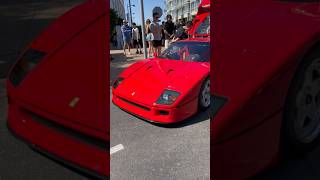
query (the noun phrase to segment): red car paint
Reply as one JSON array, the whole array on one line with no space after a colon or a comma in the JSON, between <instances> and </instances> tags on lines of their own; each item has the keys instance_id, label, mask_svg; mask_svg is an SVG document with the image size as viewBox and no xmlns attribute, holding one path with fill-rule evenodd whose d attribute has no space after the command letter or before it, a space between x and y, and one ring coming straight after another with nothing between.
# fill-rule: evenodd
<instances>
[{"instance_id":1,"label":"red car paint","mask_svg":"<svg viewBox=\"0 0 320 180\"><path fill-rule=\"evenodd\" d=\"M189 30L189 34L190 34L194 37L207 37L211 34L209 33L201 33L197 32L197 31L199 27L206 19L206 18L210 17L210 0L202 0L198 7L198 10L196 15L194 19L193 20L193 27Z\"/></svg>"},{"instance_id":2,"label":"red car paint","mask_svg":"<svg viewBox=\"0 0 320 180\"><path fill-rule=\"evenodd\" d=\"M280 136L283 107L290 82L303 57L320 41L320 13L319 9L320 3L311 2L256 0L235 1L224 0L215 2L215 9L212 15L213 26L211 30L214 35L213 40L214 47L212 47L214 66L211 66L213 75L211 87L214 95L226 97L227 101L215 116L211 124L211 157L212 177L217 180L224 179L245 179L261 171L277 162L280 154Z\"/></svg>"},{"instance_id":3,"label":"red car paint","mask_svg":"<svg viewBox=\"0 0 320 180\"><path fill-rule=\"evenodd\" d=\"M107 100L105 82L105 51L106 13L104 1L95 1L91 0L74 8L58 19L27 47L27 49L34 49L46 53L44 57L41 61L32 71L28 73L24 79L18 86L14 86L8 77L7 84L9 104L8 113L8 125L12 132L25 141L54 156L77 167L100 177L104 177L109 176L109 154L108 149L109 135L109 125L106 112ZM98 143L100 147L93 145ZM12 70L9 77L13 74Z\"/></svg>"},{"instance_id":4,"label":"red car paint","mask_svg":"<svg viewBox=\"0 0 320 180\"><path fill-rule=\"evenodd\" d=\"M125 110L144 119L160 123L172 123L184 120L196 113L198 104L198 97L201 86L205 78L209 76L210 64L209 62L188 62L181 60L172 60L158 58L141 60L129 67L118 76L124 78L123 82L116 88L112 89L113 96L112 99L113 103ZM181 93L177 100L171 105L160 105L155 103L165 88L177 91ZM179 42L209 42L209 38L199 38L195 39L188 39ZM160 114L165 110L168 114L166 115Z\"/></svg>"}]
</instances>

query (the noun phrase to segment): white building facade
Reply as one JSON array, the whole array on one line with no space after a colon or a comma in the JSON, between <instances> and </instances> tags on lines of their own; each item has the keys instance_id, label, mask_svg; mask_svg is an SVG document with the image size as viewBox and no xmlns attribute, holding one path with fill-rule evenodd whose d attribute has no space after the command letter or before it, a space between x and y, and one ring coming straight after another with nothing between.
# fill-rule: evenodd
<instances>
[{"instance_id":1,"label":"white building facade","mask_svg":"<svg viewBox=\"0 0 320 180\"><path fill-rule=\"evenodd\" d=\"M126 18L125 15L125 7L124 0L110 0L110 8L115 10L120 18L124 19Z\"/></svg>"},{"instance_id":2,"label":"white building facade","mask_svg":"<svg viewBox=\"0 0 320 180\"><path fill-rule=\"evenodd\" d=\"M186 21L187 20L191 20L196 14L198 9L199 3L200 5L201 0L164 0L166 1L167 13L172 15L174 23L175 22L177 22L182 19Z\"/></svg>"}]
</instances>

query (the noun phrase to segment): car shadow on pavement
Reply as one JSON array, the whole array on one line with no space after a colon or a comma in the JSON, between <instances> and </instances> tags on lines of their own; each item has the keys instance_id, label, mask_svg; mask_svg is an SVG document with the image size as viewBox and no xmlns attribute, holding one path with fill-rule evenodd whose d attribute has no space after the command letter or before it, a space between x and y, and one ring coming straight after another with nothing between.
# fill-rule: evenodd
<instances>
[{"instance_id":1,"label":"car shadow on pavement","mask_svg":"<svg viewBox=\"0 0 320 180\"><path fill-rule=\"evenodd\" d=\"M302 156L296 156L289 159L284 159L280 161L277 165L260 173L254 177L253 176L252 180L260 180L279 179L302 180L302 179L313 180L319 180L320 174L320 144L318 144L313 151L307 153Z\"/></svg>"},{"instance_id":2,"label":"car shadow on pavement","mask_svg":"<svg viewBox=\"0 0 320 180\"><path fill-rule=\"evenodd\" d=\"M168 124L161 124L148 121L146 122L148 122L159 127L168 128L182 128L184 127L193 125L207 120L210 120L210 109L208 109L205 111L196 113L196 114L189 118L180 122Z\"/></svg>"}]
</instances>

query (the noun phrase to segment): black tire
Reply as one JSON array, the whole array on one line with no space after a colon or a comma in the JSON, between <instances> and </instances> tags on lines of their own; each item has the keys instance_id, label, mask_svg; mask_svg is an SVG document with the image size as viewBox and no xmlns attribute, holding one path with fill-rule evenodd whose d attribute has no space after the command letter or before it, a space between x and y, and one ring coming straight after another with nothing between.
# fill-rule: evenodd
<instances>
[{"instance_id":1,"label":"black tire","mask_svg":"<svg viewBox=\"0 0 320 180\"><path fill-rule=\"evenodd\" d=\"M207 77L203 82L200 89L198 101L198 107L199 111L203 111L210 107L210 89L208 93L209 93L209 95L207 98L207 95L205 95L204 97L203 92L205 89L205 87L206 89L209 82L209 89L210 87L210 77ZM203 99L207 99L208 98L209 104L209 106L207 103L203 102Z\"/></svg>"},{"instance_id":2,"label":"black tire","mask_svg":"<svg viewBox=\"0 0 320 180\"><path fill-rule=\"evenodd\" d=\"M318 111L320 114L320 107L316 108L320 103L320 98L315 92L320 91L320 86L316 85L319 80L320 83L320 47L314 50L307 55L302 61L299 66L296 72L290 85L284 109L284 117L282 127L282 144L284 148L284 152L287 157L298 155L302 155L311 150L317 145L320 139L320 116L318 119ZM319 73L317 67L319 63Z\"/></svg>"}]
</instances>

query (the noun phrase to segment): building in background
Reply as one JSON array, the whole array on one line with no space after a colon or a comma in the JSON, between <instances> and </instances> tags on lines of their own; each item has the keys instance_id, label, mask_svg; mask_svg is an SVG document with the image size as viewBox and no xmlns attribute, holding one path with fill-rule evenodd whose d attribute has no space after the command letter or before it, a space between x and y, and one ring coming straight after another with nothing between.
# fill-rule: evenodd
<instances>
[{"instance_id":1,"label":"building in background","mask_svg":"<svg viewBox=\"0 0 320 180\"><path fill-rule=\"evenodd\" d=\"M185 20L185 21L193 19L197 12L198 8L199 5L201 1L199 0L164 0L166 1L167 13L172 15L173 19L174 22L178 22L181 19Z\"/></svg>"},{"instance_id":2,"label":"building in background","mask_svg":"<svg viewBox=\"0 0 320 180\"><path fill-rule=\"evenodd\" d=\"M125 9L124 0L110 0L110 8L115 10L118 14L119 17L123 19L126 19L125 13Z\"/></svg>"}]
</instances>

